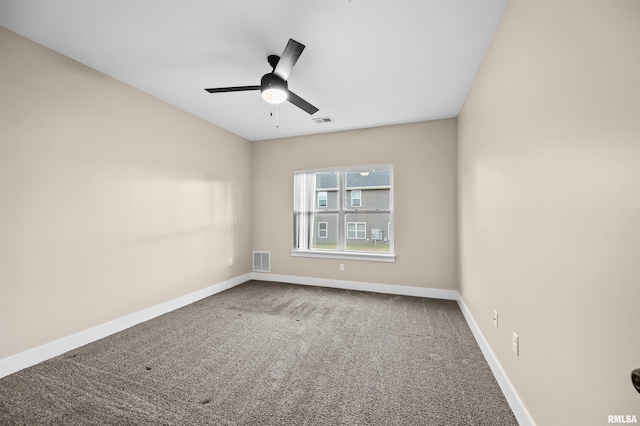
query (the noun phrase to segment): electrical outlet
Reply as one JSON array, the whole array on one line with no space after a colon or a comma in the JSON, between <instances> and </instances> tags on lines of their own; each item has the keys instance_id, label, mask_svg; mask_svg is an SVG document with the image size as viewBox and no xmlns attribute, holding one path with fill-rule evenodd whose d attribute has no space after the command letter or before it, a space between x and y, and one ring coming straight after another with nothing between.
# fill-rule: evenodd
<instances>
[{"instance_id":1,"label":"electrical outlet","mask_svg":"<svg viewBox=\"0 0 640 426\"><path fill-rule=\"evenodd\" d=\"M499 311L495 310L493 312L493 323L495 328L497 329L498 327L498 312Z\"/></svg>"},{"instance_id":2,"label":"electrical outlet","mask_svg":"<svg viewBox=\"0 0 640 426\"><path fill-rule=\"evenodd\" d=\"M339 269L340 271L344 271L345 269L345 265L343 264L339 264Z\"/></svg>"},{"instance_id":3,"label":"electrical outlet","mask_svg":"<svg viewBox=\"0 0 640 426\"><path fill-rule=\"evenodd\" d=\"M229 266L232 266L233 264L233 257L229 257Z\"/></svg>"},{"instance_id":4,"label":"electrical outlet","mask_svg":"<svg viewBox=\"0 0 640 426\"><path fill-rule=\"evenodd\" d=\"M519 338L518 334L515 333L517 332L513 332L512 337L512 349L514 353L518 356L519 356Z\"/></svg>"}]
</instances>

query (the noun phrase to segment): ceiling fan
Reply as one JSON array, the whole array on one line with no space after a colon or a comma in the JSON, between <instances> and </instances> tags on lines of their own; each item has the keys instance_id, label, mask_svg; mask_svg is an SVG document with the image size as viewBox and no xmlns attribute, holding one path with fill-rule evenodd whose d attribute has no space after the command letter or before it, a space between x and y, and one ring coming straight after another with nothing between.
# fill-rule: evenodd
<instances>
[{"instance_id":1,"label":"ceiling fan","mask_svg":"<svg viewBox=\"0 0 640 426\"><path fill-rule=\"evenodd\" d=\"M304 45L290 38L281 57L274 55L269 55L267 59L273 70L262 77L260 85L217 88L209 88L204 90L210 93L236 92L243 91L260 90L265 101L272 104L279 104L286 100L303 110L309 114L314 114L319 109L289 90L287 80L293 68L302 52L305 47Z\"/></svg>"}]
</instances>

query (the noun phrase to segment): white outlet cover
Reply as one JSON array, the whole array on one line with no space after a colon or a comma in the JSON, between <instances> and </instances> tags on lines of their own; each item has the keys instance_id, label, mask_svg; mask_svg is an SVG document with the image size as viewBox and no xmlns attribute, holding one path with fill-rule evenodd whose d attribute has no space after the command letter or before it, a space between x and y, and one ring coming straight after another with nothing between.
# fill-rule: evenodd
<instances>
[{"instance_id":1,"label":"white outlet cover","mask_svg":"<svg viewBox=\"0 0 640 426\"><path fill-rule=\"evenodd\" d=\"M512 340L512 349L515 354L519 356L519 335L514 332L513 331Z\"/></svg>"},{"instance_id":2,"label":"white outlet cover","mask_svg":"<svg viewBox=\"0 0 640 426\"><path fill-rule=\"evenodd\" d=\"M493 322L496 329L498 328L498 311L496 310L494 310L493 315Z\"/></svg>"}]
</instances>

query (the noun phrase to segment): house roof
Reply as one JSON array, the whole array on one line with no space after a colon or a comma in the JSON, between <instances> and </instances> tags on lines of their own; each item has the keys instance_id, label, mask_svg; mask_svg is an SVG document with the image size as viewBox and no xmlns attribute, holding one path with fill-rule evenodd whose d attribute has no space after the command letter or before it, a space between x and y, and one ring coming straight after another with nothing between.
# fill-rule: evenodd
<instances>
[{"instance_id":1,"label":"house roof","mask_svg":"<svg viewBox=\"0 0 640 426\"><path fill-rule=\"evenodd\" d=\"M316 174L316 189L338 189L338 182L337 173L333 172L321 172Z\"/></svg>"},{"instance_id":2,"label":"house roof","mask_svg":"<svg viewBox=\"0 0 640 426\"><path fill-rule=\"evenodd\" d=\"M391 170L387 169L383 169L381 170L370 170L365 173L360 171L350 172L346 172L346 178L345 187L348 189L352 188L383 187L390 187L391 181ZM336 172L318 172L316 175L316 189L319 190L326 189L324 190L337 189L338 187L338 177Z\"/></svg>"},{"instance_id":3,"label":"house roof","mask_svg":"<svg viewBox=\"0 0 640 426\"><path fill-rule=\"evenodd\" d=\"M384 170L374 170L368 171L366 175L360 172L346 172L346 181L345 186L347 189L352 188L381 187L390 187L391 179L391 171L388 169Z\"/></svg>"}]
</instances>

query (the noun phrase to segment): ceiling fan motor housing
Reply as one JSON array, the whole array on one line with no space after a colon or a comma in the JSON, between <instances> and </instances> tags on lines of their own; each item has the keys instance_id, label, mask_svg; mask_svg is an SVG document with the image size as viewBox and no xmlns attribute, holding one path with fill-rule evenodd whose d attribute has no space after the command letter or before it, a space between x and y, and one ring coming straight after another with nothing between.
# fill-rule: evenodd
<instances>
[{"instance_id":1,"label":"ceiling fan motor housing","mask_svg":"<svg viewBox=\"0 0 640 426\"><path fill-rule=\"evenodd\" d=\"M261 80L261 90L263 91L269 88L279 89L284 91L288 90L287 82L273 73L268 73L263 76Z\"/></svg>"}]
</instances>

